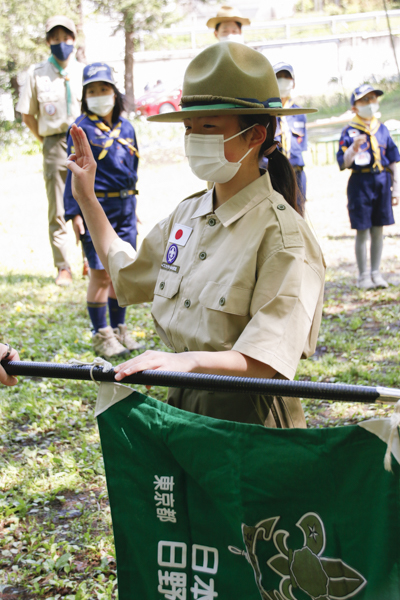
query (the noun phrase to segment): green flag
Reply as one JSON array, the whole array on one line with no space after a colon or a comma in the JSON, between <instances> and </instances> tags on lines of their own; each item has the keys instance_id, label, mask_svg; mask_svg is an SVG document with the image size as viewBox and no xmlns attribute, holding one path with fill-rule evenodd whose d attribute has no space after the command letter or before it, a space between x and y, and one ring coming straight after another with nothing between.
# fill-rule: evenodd
<instances>
[{"instance_id":1,"label":"green flag","mask_svg":"<svg viewBox=\"0 0 400 600\"><path fill-rule=\"evenodd\" d=\"M389 420L369 421L362 425L324 429L268 429L261 426L222 421L182 411L140 394L124 386L102 383L96 409L106 472L116 547L119 600L304 600L338 600L353 598L360 600L400 600L400 445L397 433L392 441L392 472L384 471L383 463L390 431Z\"/></svg>"}]
</instances>

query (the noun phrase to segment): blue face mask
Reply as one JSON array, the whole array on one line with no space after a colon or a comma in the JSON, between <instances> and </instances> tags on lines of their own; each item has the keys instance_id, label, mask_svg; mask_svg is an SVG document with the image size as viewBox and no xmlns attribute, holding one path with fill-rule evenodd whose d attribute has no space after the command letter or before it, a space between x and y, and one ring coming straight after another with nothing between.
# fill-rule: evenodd
<instances>
[{"instance_id":1,"label":"blue face mask","mask_svg":"<svg viewBox=\"0 0 400 600\"><path fill-rule=\"evenodd\" d=\"M58 60L62 61L66 61L72 52L74 48L73 44L67 44L66 42L62 42L58 44L51 44L50 48L52 53Z\"/></svg>"}]
</instances>

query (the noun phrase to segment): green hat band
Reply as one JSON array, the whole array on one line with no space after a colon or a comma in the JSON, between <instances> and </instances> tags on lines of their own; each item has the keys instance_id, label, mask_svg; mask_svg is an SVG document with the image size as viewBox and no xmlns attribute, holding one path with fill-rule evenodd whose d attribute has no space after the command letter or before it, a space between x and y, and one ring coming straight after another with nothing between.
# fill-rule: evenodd
<instances>
[{"instance_id":1,"label":"green hat band","mask_svg":"<svg viewBox=\"0 0 400 600\"><path fill-rule=\"evenodd\" d=\"M248 108L255 108L255 106L244 106L243 104L229 103L220 103L202 104L198 105L196 104L192 105L188 103L182 106L182 111L194 111L205 110L226 109L241 108L239 109ZM282 103L280 98L272 98L264 102L260 102L259 100L250 98L238 98L241 100L248 102L256 103L263 106L265 108L282 108Z\"/></svg>"}]
</instances>

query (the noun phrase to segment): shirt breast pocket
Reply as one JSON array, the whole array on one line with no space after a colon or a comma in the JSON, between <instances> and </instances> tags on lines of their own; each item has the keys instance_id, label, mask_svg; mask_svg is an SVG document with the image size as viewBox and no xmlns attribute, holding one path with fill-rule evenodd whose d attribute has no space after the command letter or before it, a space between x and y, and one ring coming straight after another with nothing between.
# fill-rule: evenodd
<instances>
[{"instance_id":1,"label":"shirt breast pocket","mask_svg":"<svg viewBox=\"0 0 400 600\"><path fill-rule=\"evenodd\" d=\"M167 345L171 348L171 343L168 338L169 334L169 326L177 304L182 277L177 273L169 272L165 270L161 269L158 277L154 291L154 296L152 310L152 315L156 325L157 330L160 336Z\"/></svg>"},{"instance_id":2,"label":"shirt breast pocket","mask_svg":"<svg viewBox=\"0 0 400 600\"><path fill-rule=\"evenodd\" d=\"M201 345L228 350L232 348L234 344L250 320L250 306L253 293L253 289L226 285L214 282L207 282L199 296L199 301L202 307L202 317L196 336Z\"/></svg>"}]
</instances>

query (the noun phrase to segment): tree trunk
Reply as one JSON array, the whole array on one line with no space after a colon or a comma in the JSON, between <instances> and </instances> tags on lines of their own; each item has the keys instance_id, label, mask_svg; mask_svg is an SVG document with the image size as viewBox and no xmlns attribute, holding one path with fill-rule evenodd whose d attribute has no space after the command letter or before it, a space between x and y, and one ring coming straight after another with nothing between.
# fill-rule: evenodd
<instances>
[{"instance_id":1,"label":"tree trunk","mask_svg":"<svg viewBox=\"0 0 400 600\"><path fill-rule=\"evenodd\" d=\"M125 108L128 112L132 112L135 110L134 89L134 71L133 73L134 65L134 33L126 28L125 29L125 57L124 61L125 65Z\"/></svg>"},{"instance_id":2,"label":"tree trunk","mask_svg":"<svg viewBox=\"0 0 400 600\"><path fill-rule=\"evenodd\" d=\"M77 25L77 43L78 41L77 48L76 57L78 61L82 63L87 64L86 53L85 54L86 49L85 42L85 36L83 27L84 23L83 0L78 0L77 6L79 14L79 21Z\"/></svg>"}]
</instances>

